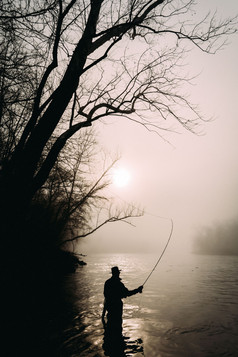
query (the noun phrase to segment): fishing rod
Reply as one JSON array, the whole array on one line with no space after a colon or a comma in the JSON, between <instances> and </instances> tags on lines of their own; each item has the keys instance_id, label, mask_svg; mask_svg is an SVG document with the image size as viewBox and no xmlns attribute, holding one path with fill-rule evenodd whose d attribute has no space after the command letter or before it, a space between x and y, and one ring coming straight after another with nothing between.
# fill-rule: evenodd
<instances>
[{"instance_id":1,"label":"fishing rod","mask_svg":"<svg viewBox=\"0 0 238 357\"><path fill-rule=\"evenodd\" d=\"M157 261L152 270L147 277L142 285L143 287L148 280L149 279L153 272L156 268L164 254L167 248L169 243L172 236L173 230L173 221L174 220L170 219L171 223L171 229L169 237L165 246L160 256Z\"/></svg>"},{"instance_id":2,"label":"fishing rod","mask_svg":"<svg viewBox=\"0 0 238 357\"><path fill-rule=\"evenodd\" d=\"M171 238L173 231L173 222L172 218L170 218L171 224L171 229L169 237L165 246L160 256L152 270L149 274L146 279L142 285L143 287L145 284L148 280L159 263L167 248ZM151 213L145 212L147 214L151 216L156 216L154 217L165 219L169 219L169 218L156 215ZM135 206L131 204L130 204L126 201L117 195L116 195L119 199L125 202L134 208L135 208Z\"/></svg>"}]
</instances>

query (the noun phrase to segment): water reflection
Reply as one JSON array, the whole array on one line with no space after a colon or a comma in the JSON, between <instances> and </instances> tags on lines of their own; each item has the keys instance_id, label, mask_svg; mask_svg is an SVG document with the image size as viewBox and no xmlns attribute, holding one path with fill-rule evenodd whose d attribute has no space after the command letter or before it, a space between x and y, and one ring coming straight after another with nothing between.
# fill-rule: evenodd
<instances>
[{"instance_id":1,"label":"water reflection","mask_svg":"<svg viewBox=\"0 0 238 357\"><path fill-rule=\"evenodd\" d=\"M46 279L31 279L25 275L21 278L20 274L13 280L8 279L9 284L1 285L1 326L4 330L2 334L1 356L6 357L21 356L28 357L143 357L174 356L178 357L191 356L195 357L214 356L237 356L238 346L238 335L237 331L238 319L237 308L238 294L237 283L238 261L237 257L196 257L181 264L176 264L171 272L167 272L167 266L161 266L148 283L142 295L137 295L125 301L124 307L122 332L115 334L102 324L101 317L103 306L103 285L108 276L108 260L106 256L99 257L88 258L88 265L79 269L74 275L62 280L56 280L56 276ZM139 279L135 267L139 258L129 256L125 276L126 284L130 287ZM150 265L151 257L146 262Z\"/></svg>"},{"instance_id":2,"label":"water reflection","mask_svg":"<svg viewBox=\"0 0 238 357\"><path fill-rule=\"evenodd\" d=\"M104 331L103 348L105 356L114 357L126 357L134 355L132 354L137 354L137 356L144 356L143 342L141 338L134 340L130 339L130 338L123 335L123 333L118 330L114 329L108 328L106 324L104 324Z\"/></svg>"},{"instance_id":3,"label":"water reflection","mask_svg":"<svg viewBox=\"0 0 238 357\"><path fill-rule=\"evenodd\" d=\"M211 257L191 257L191 259L175 265L172 271L168 272L167 267L162 265L157 273L153 274L143 293L125 301L123 319L123 331L119 334L112 333L101 323L101 317L103 306L103 285L108 276L108 256L95 256L88 260L88 266L75 275L76 285L79 289L76 304L78 316L75 320L74 326L69 328L67 340L65 346L67 353L61 353L61 357L129 357L150 356L148 357L169 356L183 357L188 356L198 357L209 356L236 356L238 348L237 321L237 303L238 299L237 280L237 272L238 262L237 257L230 259ZM133 286L138 279L138 272L135 268L134 262L138 262L137 257L128 257L127 269L125 275L126 285ZM146 256L149 267L151 258ZM111 262L117 263L116 257Z\"/></svg>"}]
</instances>

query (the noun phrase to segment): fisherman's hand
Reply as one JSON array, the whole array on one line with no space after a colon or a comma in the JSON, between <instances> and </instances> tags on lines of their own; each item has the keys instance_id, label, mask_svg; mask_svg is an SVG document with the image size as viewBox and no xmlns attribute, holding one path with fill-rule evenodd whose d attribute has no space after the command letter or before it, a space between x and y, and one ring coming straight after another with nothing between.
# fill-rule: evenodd
<instances>
[{"instance_id":1,"label":"fisherman's hand","mask_svg":"<svg viewBox=\"0 0 238 357\"><path fill-rule=\"evenodd\" d=\"M137 289L139 293L142 293L143 287L143 285L141 286Z\"/></svg>"}]
</instances>

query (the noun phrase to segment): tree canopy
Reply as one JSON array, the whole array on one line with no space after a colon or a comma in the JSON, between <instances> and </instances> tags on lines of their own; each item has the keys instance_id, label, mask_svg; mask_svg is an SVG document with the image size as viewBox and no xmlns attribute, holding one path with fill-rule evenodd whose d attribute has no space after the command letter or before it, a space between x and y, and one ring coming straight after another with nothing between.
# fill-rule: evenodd
<instances>
[{"instance_id":1,"label":"tree canopy","mask_svg":"<svg viewBox=\"0 0 238 357\"><path fill-rule=\"evenodd\" d=\"M2 97L1 120L3 127L2 142L8 141L6 156L12 162L8 169L29 185L28 194L32 195L44 183L58 156L68 139L81 129L92 125L94 121L105 120L109 115L125 117L140 123L150 130L158 131L170 128L163 125L164 120L175 120L188 129L194 131L201 117L180 90L184 77L180 76L177 68L181 63L181 57L184 51L183 43L188 42L207 52L215 52L222 44L221 36L235 33L236 18L220 20L214 15L207 14L198 21L196 14L196 6L194 0L120 1L108 1L104 0L90 1L20 1L12 2L3 0L1 7L2 54L1 99ZM184 118L181 109L185 105L189 110L188 115ZM193 18L197 19L192 23Z\"/></svg>"},{"instance_id":2,"label":"tree canopy","mask_svg":"<svg viewBox=\"0 0 238 357\"><path fill-rule=\"evenodd\" d=\"M128 119L160 135L166 130L173 130L175 125L181 125L188 130L196 133L202 118L196 108L183 93L183 83L189 80L183 68L183 55L193 46L207 53L214 53L224 44L227 36L236 32L237 17L222 19L215 13L200 14L194 0L87 0L83 1L71 0L27 0L15 1L3 0L0 5L1 68L0 79L0 121L1 125L0 138L1 169L0 173L1 193L1 217L5 223L11 217L20 224L26 208L39 190L43 187L67 142L94 124L106 122L109 117L116 117L120 120Z\"/></svg>"}]
</instances>

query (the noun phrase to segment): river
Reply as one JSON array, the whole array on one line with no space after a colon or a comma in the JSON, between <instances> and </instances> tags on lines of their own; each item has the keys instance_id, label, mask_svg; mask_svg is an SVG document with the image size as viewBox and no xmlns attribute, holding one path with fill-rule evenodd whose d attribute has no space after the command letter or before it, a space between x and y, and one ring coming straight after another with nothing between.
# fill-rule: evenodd
<instances>
[{"instance_id":1,"label":"river","mask_svg":"<svg viewBox=\"0 0 238 357\"><path fill-rule=\"evenodd\" d=\"M65 331L62 346L65 355L72 357L128 356L165 357L201 357L238 356L238 256L215 256L190 254L176 259L169 259L163 258L145 285L142 293L124 299L123 330L123 339L109 347L104 338L104 329L101 320L101 316L103 305L103 287L105 280L111 276L110 268L115 265L119 266L123 283L130 289L134 289L143 283L153 267L157 259L154 255L122 254L95 254L86 257L87 265L78 269L72 282L68 281L68 289L75 292L74 309L74 315L71 326Z\"/></svg>"}]
</instances>

